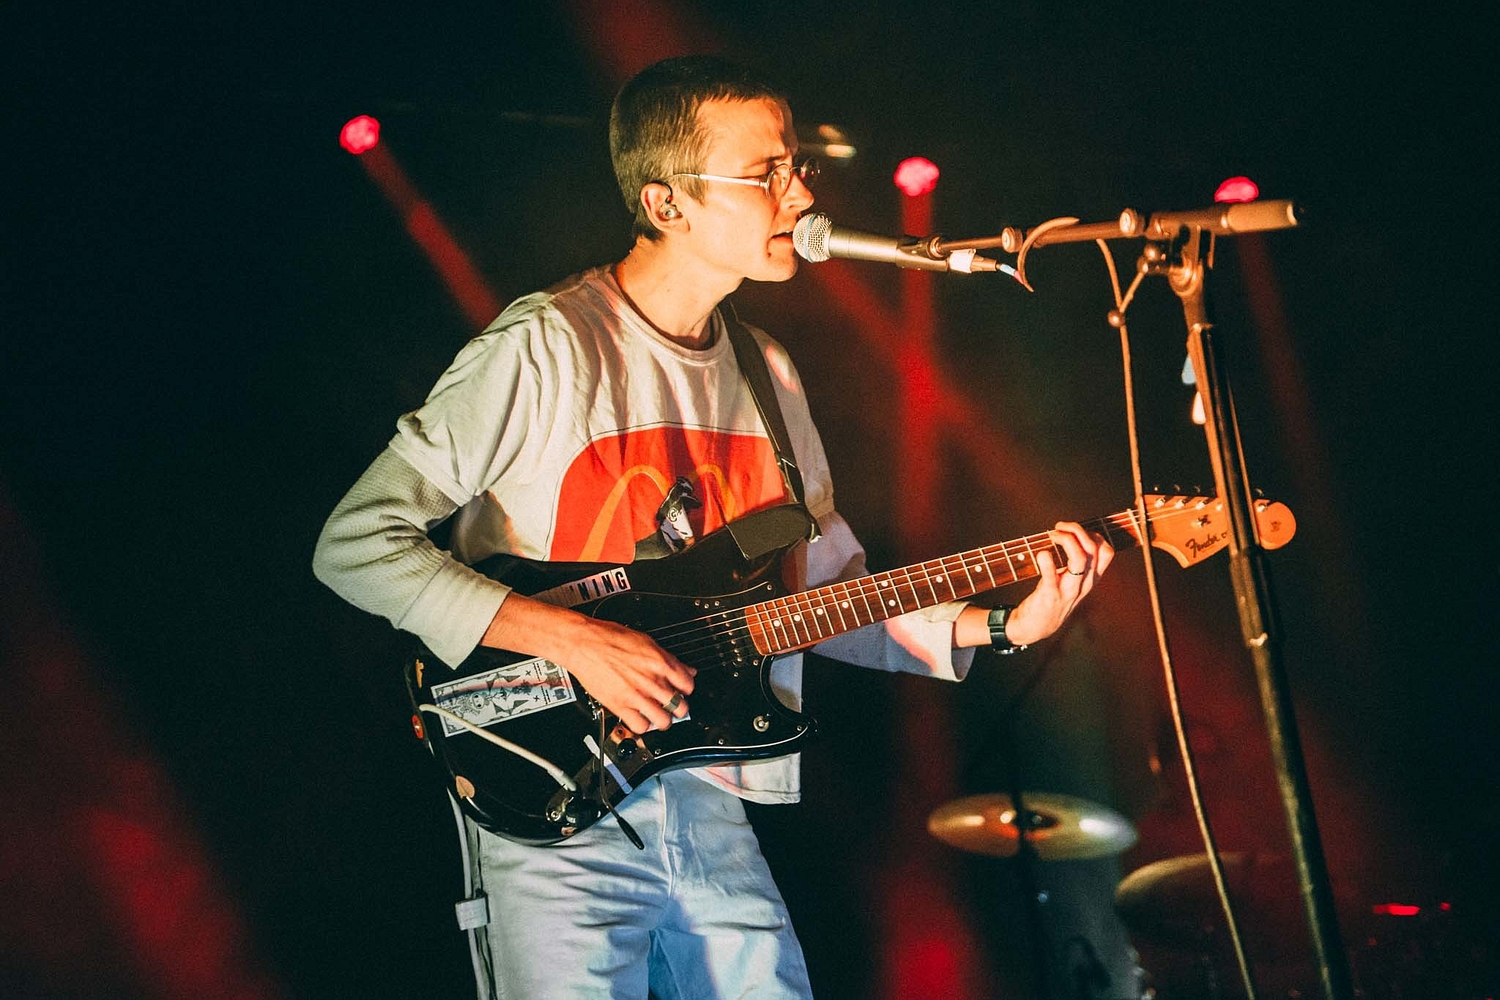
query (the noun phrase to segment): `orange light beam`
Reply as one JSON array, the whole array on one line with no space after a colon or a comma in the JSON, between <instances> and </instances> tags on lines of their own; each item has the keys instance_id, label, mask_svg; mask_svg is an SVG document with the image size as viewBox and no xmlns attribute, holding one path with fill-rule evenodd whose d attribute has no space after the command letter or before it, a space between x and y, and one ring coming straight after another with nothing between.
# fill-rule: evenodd
<instances>
[{"instance_id":1,"label":"orange light beam","mask_svg":"<svg viewBox=\"0 0 1500 1000\"><path fill-rule=\"evenodd\" d=\"M501 310L500 304L469 256L459 245L429 202L421 196L385 144L381 143L358 156L359 161L399 214L409 234L426 255L470 324L478 329L486 326Z\"/></svg>"},{"instance_id":2,"label":"orange light beam","mask_svg":"<svg viewBox=\"0 0 1500 1000\"><path fill-rule=\"evenodd\" d=\"M1372 632L1366 622L1363 591L1351 583L1362 575L1348 571L1356 562L1357 548L1350 544L1328 482L1327 471L1333 467L1317 427L1303 366L1289 335L1280 290L1263 234L1250 234L1238 241L1240 268L1254 322L1270 396L1293 461L1288 466L1298 478L1298 490L1311 507L1308 523L1317 523L1334 557L1315 561L1326 593L1334 594L1339 606L1351 612L1335 616L1345 649L1358 649Z\"/></svg>"},{"instance_id":3,"label":"orange light beam","mask_svg":"<svg viewBox=\"0 0 1500 1000\"><path fill-rule=\"evenodd\" d=\"M897 476L906 496L906 513L900 520L905 561L925 558L947 546L950 540L941 536L946 519L942 501L941 431L937 421L939 369L934 356L936 339L932 276L931 272L903 269L900 275L902 321L906 331L898 358L899 420L897 443ZM931 229L932 195L930 187L923 193L901 197L903 232L924 233Z\"/></svg>"},{"instance_id":4,"label":"orange light beam","mask_svg":"<svg viewBox=\"0 0 1500 1000\"><path fill-rule=\"evenodd\" d=\"M1042 490L1035 476L1026 471L1034 466L1024 455L1023 449L993 424L992 414L950 381L935 363L928 362L927 379L942 429L965 450L973 465L973 471L992 495L1009 498L1013 504L1032 510L1049 508L1050 494ZM841 260L830 260L809 269L822 288L851 320L850 329L867 343L894 372L901 369L906 331L898 318L887 309L867 283L860 278L854 267Z\"/></svg>"}]
</instances>

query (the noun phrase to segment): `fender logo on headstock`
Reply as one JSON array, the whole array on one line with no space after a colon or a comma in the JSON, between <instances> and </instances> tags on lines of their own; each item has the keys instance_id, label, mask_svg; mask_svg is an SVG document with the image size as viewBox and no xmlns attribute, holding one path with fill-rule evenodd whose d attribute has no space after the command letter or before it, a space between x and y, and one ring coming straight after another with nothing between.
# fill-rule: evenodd
<instances>
[{"instance_id":1,"label":"fender logo on headstock","mask_svg":"<svg viewBox=\"0 0 1500 1000\"><path fill-rule=\"evenodd\" d=\"M1188 539L1184 542L1184 546L1191 551L1195 559L1214 552L1227 541L1227 534L1212 534L1201 540L1197 539Z\"/></svg>"},{"instance_id":2,"label":"fender logo on headstock","mask_svg":"<svg viewBox=\"0 0 1500 1000\"><path fill-rule=\"evenodd\" d=\"M1230 538L1224 504L1215 497L1146 495L1153 546L1168 552L1185 568L1228 546ZM1258 499L1253 505L1259 545L1266 550L1276 549L1286 544L1295 535L1296 523L1290 510L1282 503Z\"/></svg>"}]
</instances>

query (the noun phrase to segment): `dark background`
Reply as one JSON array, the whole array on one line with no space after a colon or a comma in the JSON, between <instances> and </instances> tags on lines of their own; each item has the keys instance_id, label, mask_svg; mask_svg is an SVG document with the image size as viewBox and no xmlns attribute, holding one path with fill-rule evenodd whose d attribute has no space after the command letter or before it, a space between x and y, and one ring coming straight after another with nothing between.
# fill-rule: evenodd
<instances>
[{"instance_id":1,"label":"dark background","mask_svg":"<svg viewBox=\"0 0 1500 1000\"><path fill-rule=\"evenodd\" d=\"M502 302L624 252L629 224L610 175L604 131L609 101L622 76L675 51L716 50L763 65L785 83L801 126L838 122L861 153L822 178L819 205L841 224L895 234L902 220L889 173L905 155L928 155L944 172L933 201L936 229L955 234L1209 204L1218 181L1239 173L1306 208L1305 228L1221 243L1212 282L1254 483L1298 513L1298 538L1271 558L1290 673L1346 937L1368 995L1478 996L1495 990L1494 733L1493 348L1481 317L1487 184L1485 77L1473 23L1439 8L1152 5L751 5L697 4L102 10L10 6L0 20L6 173L0 327L0 561L4 663L16 696L5 746L4 976L21 996L464 996L467 962L448 907L459 894L456 847L441 795L407 730L390 629L318 587L308 564L324 516L474 330L367 173L335 141L352 114L379 116L388 148ZM951 796L1025 787L1082 796L1129 816L1142 838L1126 856L1050 866L1052 944L1082 934L1102 953L1120 992L1131 956L1109 909L1113 884L1141 864L1201 849L1180 788L1138 553L1129 553L1066 633L1023 658L987 659L956 689L817 663L807 690L831 737L806 754L807 802L755 814L806 947L819 996L1031 996L1038 990L1012 863L957 854L925 834L925 814ZM898 374L813 275L740 293L741 312L778 336L801 367L832 463L841 507L881 568L908 558L913 533L956 550L1128 505L1131 491L1118 341L1099 252L1082 245L1036 252L1031 295L998 277L935 281L939 366L950 390L974 402L1015 466L996 471L955 433L941 437L941 510L912 510L894 454L903 428L890 389ZM1158 562L1210 810L1227 849L1284 856L1286 834L1222 557L1187 571ZM1148 281L1130 314L1147 483L1210 484L1202 436L1186 419L1181 314L1163 283ZM1247 916L1268 983L1308 985L1303 931L1284 882ZM1164 994L1197 973L1138 940ZM870 263L851 272L894 312L897 273ZM1406 924L1371 917L1386 901L1423 906Z\"/></svg>"}]
</instances>

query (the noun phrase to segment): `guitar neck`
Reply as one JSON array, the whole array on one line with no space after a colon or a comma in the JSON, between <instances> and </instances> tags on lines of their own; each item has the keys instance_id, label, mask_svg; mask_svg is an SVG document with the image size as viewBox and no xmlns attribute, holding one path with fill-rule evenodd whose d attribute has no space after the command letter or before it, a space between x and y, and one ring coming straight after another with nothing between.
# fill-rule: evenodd
<instances>
[{"instance_id":1,"label":"guitar neck","mask_svg":"<svg viewBox=\"0 0 1500 1000\"><path fill-rule=\"evenodd\" d=\"M748 606L744 610L753 641L762 655L775 655L801 649L850 630L946 602L958 600L1037 576L1036 556L1050 550L1058 566L1066 563L1066 554L1044 532L993 545ZM1140 542L1135 511L1127 510L1083 524L1088 529L1104 536L1117 551Z\"/></svg>"}]
</instances>

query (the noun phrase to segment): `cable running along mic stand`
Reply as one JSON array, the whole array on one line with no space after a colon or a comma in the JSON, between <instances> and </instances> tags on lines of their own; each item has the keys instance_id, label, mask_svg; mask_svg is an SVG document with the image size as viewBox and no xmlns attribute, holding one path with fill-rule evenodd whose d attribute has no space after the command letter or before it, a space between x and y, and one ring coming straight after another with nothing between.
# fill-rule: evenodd
<instances>
[{"instance_id":1,"label":"cable running along mic stand","mask_svg":"<svg viewBox=\"0 0 1500 1000\"><path fill-rule=\"evenodd\" d=\"M1206 272L1211 268L1214 233L1219 230L1207 209L1204 213L1176 213L1153 217L1147 228L1148 239L1165 239L1165 243L1147 243L1138 264L1139 274L1164 274L1182 304L1188 335L1187 348L1204 406L1205 430L1218 495L1224 500L1230 519L1229 561L1243 637L1253 662L1290 837L1293 857L1323 991L1328 1000L1349 1000L1353 996L1307 778L1289 686L1272 617L1272 595L1254 525L1251 494L1225 358L1216 348L1206 295ZM1286 225L1296 225L1294 207L1284 202ZM1111 326L1124 323L1123 309L1110 312ZM1204 230L1209 230L1207 257L1203 256Z\"/></svg>"},{"instance_id":2,"label":"cable running along mic stand","mask_svg":"<svg viewBox=\"0 0 1500 1000\"><path fill-rule=\"evenodd\" d=\"M1204 406L1205 430L1217 492L1225 504L1230 520L1229 554L1231 575L1244 639L1254 663L1282 803L1289 827L1293 858L1324 995L1329 1000L1353 1000L1352 985L1339 931L1294 715L1290 691L1272 619L1271 591L1255 530L1250 489L1226 364L1215 346L1206 295L1206 272L1211 269L1214 236L1292 228L1298 224L1298 207L1289 200L1271 200L1213 206L1198 210L1156 213L1147 218L1128 208L1113 222L1080 224L1078 218L1056 218L1027 231L1009 227L994 237L954 240L932 237L918 244L923 255L938 259L963 251L998 248L1018 254L1012 276L1030 291L1024 270L1027 251L1047 244L1141 237L1148 241L1138 262L1135 283L1108 317L1111 326L1122 327L1133 290L1144 276L1163 273L1181 302L1188 333L1188 351Z\"/></svg>"}]
</instances>

